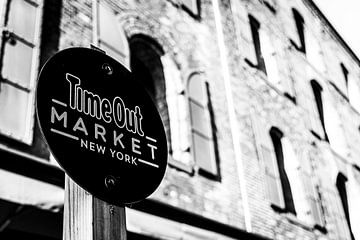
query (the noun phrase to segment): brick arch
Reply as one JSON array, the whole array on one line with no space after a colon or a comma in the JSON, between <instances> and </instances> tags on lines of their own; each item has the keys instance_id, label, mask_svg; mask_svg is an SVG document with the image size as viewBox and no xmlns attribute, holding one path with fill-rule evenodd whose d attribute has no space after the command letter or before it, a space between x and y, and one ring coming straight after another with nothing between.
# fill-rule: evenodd
<instances>
[{"instance_id":1,"label":"brick arch","mask_svg":"<svg viewBox=\"0 0 360 240\"><path fill-rule=\"evenodd\" d=\"M179 57L180 51L177 46L176 42L172 36L171 32L162 26L157 22L142 15L133 13L131 14L123 15L120 19L121 24L128 39L130 39L136 35L141 35L146 36L151 39L152 39L160 45L165 54L170 55L176 64L180 65L181 62Z\"/></svg>"}]
</instances>

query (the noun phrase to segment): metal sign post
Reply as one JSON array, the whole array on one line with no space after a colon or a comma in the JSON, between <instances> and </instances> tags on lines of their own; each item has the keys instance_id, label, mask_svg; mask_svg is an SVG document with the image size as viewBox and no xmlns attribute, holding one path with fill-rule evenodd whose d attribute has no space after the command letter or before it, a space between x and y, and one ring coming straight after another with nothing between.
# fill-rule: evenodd
<instances>
[{"instance_id":1,"label":"metal sign post","mask_svg":"<svg viewBox=\"0 0 360 240\"><path fill-rule=\"evenodd\" d=\"M136 81L128 70L114 59L96 50L84 48L71 48L60 51L48 60L41 71L37 85L36 102L37 114L41 130L50 149L55 158L66 173L66 194L64 216L64 240L125 239L126 235L124 204L134 203L142 200L151 195L158 187L164 176L167 164L167 144L165 132L160 116L150 97L140 83Z\"/></svg>"}]
</instances>

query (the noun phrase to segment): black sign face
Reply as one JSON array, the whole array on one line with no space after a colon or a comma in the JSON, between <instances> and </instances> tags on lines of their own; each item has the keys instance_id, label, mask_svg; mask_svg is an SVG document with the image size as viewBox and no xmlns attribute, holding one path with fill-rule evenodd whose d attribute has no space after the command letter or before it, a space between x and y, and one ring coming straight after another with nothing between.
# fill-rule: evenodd
<instances>
[{"instance_id":1,"label":"black sign face","mask_svg":"<svg viewBox=\"0 0 360 240\"><path fill-rule=\"evenodd\" d=\"M90 193L99 198L112 204L133 203L144 199L154 192L164 176L167 164L167 146L164 128L158 112L153 102L148 94L127 69L110 57L98 51L85 48L71 48L59 52L50 59L43 68L39 77L36 96L37 113L41 128L50 149L55 158L69 176L78 184Z\"/></svg>"}]
</instances>

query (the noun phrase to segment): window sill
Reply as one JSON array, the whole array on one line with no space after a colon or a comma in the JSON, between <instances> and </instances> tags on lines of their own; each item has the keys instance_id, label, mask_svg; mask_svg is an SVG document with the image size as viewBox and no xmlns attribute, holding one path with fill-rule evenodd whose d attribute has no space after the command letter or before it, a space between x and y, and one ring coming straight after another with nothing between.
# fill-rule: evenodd
<instances>
[{"instance_id":1,"label":"window sill","mask_svg":"<svg viewBox=\"0 0 360 240\"><path fill-rule=\"evenodd\" d=\"M314 224L316 225L312 228L315 230L317 230L324 234L327 234L328 232L325 226L321 226L317 224Z\"/></svg>"},{"instance_id":2,"label":"window sill","mask_svg":"<svg viewBox=\"0 0 360 240\"><path fill-rule=\"evenodd\" d=\"M197 172L198 172L198 174L204 177L214 181L221 182L221 178L220 174L217 174L211 173L201 168L199 168Z\"/></svg>"},{"instance_id":3,"label":"window sill","mask_svg":"<svg viewBox=\"0 0 360 240\"><path fill-rule=\"evenodd\" d=\"M274 6L272 5L267 1L263 1L265 6L274 14L276 14L277 11L276 10Z\"/></svg>"},{"instance_id":4,"label":"window sill","mask_svg":"<svg viewBox=\"0 0 360 240\"><path fill-rule=\"evenodd\" d=\"M277 94L286 98L292 102L295 106L297 104L295 96L293 96L287 92L283 91L282 91L275 85L269 81L267 76L262 70L258 68L258 66L252 63L249 59L245 58L245 62L252 68L256 69L260 74L260 76L265 83L271 88L275 91L277 92Z\"/></svg>"},{"instance_id":5,"label":"window sill","mask_svg":"<svg viewBox=\"0 0 360 240\"><path fill-rule=\"evenodd\" d=\"M202 20L201 19L200 14L200 10L198 5L196 11L194 11L186 6L187 5L181 4L181 8L186 12L193 18L198 21Z\"/></svg>"},{"instance_id":6,"label":"window sill","mask_svg":"<svg viewBox=\"0 0 360 240\"><path fill-rule=\"evenodd\" d=\"M295 50L296 50L300 53L305 57L306 53L305 54L305 49L303 47L299 47L296 42L289 38L290 44L289 48L295 48Z\"/></svg>"},{"instance_id":7,"label":"window sill","mask_svg":"<svg viewBox=\"0 0 360 240\"><path fill-rule=\"evenodd\" d=\"M339 93L339 95L343 98L348 102L349 102L349 98L345 95L346 94L342 92L336 85L336 84L330 81L329 80L330 85Z\"/></svg>"},{"instance_id":8,"label":"window sill","mask_svg":"<svg viewBox=\"0 0 360 240\"><path fill-rule=\"evenodd\" d=\"M311 231L313 231L314 227L313 224L303 221L296 217L296 215L289 213L285 213L287 214L284 214L286 219L291 223L297 226L301 227L306 230Z\"/></svg>"},{"instance_id":9,"label":"window sill","mask_svg":"<svg viewBox=\"0 0 360 240\"><path fill-rule=\"evenodd\" d=\"M170 167L182 172L183 172L191 176L194 176L195 170L194 172L194 167L187 164L180 162L182 161L174 160L171 156L167 164L170 166Z\"/></svg>"},{"instance_id":10,"label":"window sill","mask_svg":"<svg viewBox=\"0 0 360 240\"><path fill-rule=\"evenodd\" d=\"M0 154L3 161L1 161L0 166L2 169L6 170L22 175L42 181L62 187L64 186L64 172L58 167L53 164L49 163L47 159L40 158L31 154L18 150L14 149L0 143Z\"/></svg>"},{"instance_id":11,"label":"window sill","mask_svg":"<svg viewBox=\"0 0 360 240\"><path fill-rule=\"evenodd\" d=\"M308 231L312 231L315 229L316 229L325 234L327 233L327 232L326 228L317 224L313 225L313 223L311 223L301 220L293 213L285 209L273 204L271 204L271 208L276 212L288 220L290 223L300 227Z\"/></svg>"},{"instance_id":12,"label":"window sill","mask_svg":"<svg viewBox=\"0 0 360 240\"><path fill-rule=\"evenodd\" d=\"M313 137L314 136L317 140L322 141L324 140L320 137L320 135L315 132L316 131L311 130L310 131Z\"/></svg>"}]
</instances>

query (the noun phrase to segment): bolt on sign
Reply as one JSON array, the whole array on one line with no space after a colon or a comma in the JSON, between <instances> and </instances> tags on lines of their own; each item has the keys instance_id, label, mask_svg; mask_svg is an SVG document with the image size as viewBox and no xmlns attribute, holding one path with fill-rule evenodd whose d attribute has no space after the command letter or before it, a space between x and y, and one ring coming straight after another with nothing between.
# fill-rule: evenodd
<instances>
[{"instance_id":1,"label":"bolt on sign","mask_svg":"<svg viewBox=\"0 0 360 240\"><path fill-rule=\"evenodd\" d=\"M50 149L55 158L69 176L84 189L98 198L112 204L133 203L144 199L154 192L164 177L167 164L167 145L165 131L159 114L151 98L142 86L125 67L112 58L99 51L85 48L69 48L59 52L49 59L42 69L38 81L36 97L37 114L41 130Z\"/></svg>"}]
</instances>

